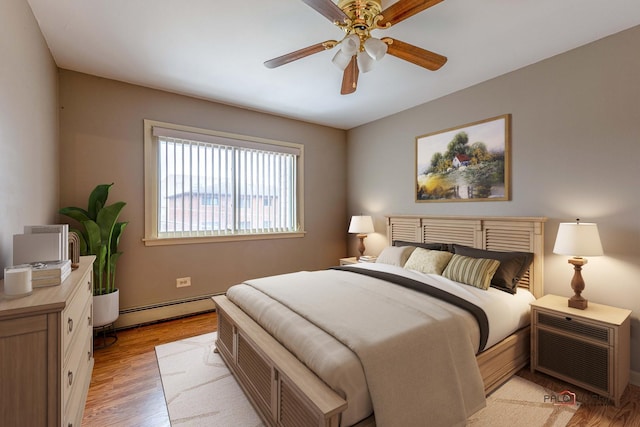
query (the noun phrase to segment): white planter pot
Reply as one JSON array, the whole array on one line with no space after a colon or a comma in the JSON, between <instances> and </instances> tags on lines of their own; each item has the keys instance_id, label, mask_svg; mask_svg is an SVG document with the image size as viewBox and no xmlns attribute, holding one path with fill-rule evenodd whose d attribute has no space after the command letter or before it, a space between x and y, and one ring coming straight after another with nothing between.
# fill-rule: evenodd
<instances>
[{"instance_id":1,"label":"white planter pot","mask_svg":"<svg viewBox=\"0 0 640 427\"><path fill-rule=\"evenodd\" d=\"M119 291L117 288L114 292L102 295L93 295L93 327L99 327L111 324L115 322L119 315Z\"/></svg>"}]
</instances>

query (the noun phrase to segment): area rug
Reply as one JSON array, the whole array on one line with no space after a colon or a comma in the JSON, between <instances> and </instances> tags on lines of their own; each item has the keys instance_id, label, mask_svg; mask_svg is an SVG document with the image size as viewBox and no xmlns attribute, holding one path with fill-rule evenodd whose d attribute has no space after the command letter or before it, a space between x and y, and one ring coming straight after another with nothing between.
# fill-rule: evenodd
<instances>
[{"instance_id":1,"label":"area rug","mask_svg":"<svg viewBox=\"0 0 640 427\"><path fill-rule=\"evenodd\" d=\"M469 418L467 425L477 427L509 427L513 426L542 427L562 427L566 426L579 407L579 402L575 402L575 396L563 390L550 390L517 376L514 376L503 385L487 397L487 406Z\"/></svg>"},{"instance_id":2,"label":"area rug","mask_svg":"<svg viewBox=\"0 0 640 427\"><path fill-rule=\"evenodd\" d=\"M216 333L210 333L157 346L155 349L170 420L172 426L203 427L253 427L264 426L259 417L219 355L214 353Z\"/></svg>"},{"instance_id":3,"label":"area rug","mask_svg":"<svg viewBox=\"0 0 640 427\"><path fill-rule=\"evenodd\" d=\"M230 372L218 354L214 353L216 333L211 333L157 346L155 349L168 411L172 426L181 427L258 427L264 425ZM510 427L516 425L532 427L565 427L580 405L556 404L564 401L565 396L556 391L547 390L516 375L506 383L487 398L487 407L472 416L468 421L468 425L478 427Z\"/></svg>"}]
</instances>

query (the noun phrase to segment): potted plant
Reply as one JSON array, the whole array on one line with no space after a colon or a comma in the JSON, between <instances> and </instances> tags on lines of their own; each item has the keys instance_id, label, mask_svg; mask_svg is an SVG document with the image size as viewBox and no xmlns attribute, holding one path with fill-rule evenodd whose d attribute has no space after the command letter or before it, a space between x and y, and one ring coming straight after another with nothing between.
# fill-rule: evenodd
<instances>
[{"instance_id":1,"label":"potted plant","mask_svg":"<svg viewBox=\"0 0 640 427\"><path fill-rule=\"evenodd\" d=\"M90 193L87 210L77 207L67 207L60 209L59 213L75 220L81 225L78 229L72 228L80 238L80 255L95 255L96 258L93 267L94 323L94 327L106 326L116 321L119 314L119 290L115 286L116 262L123 253L118 251L118 246L122 232L128 222L118 222L118 218L126 202L117 202L108 206L106 204L111 184L100 184Z\"/></svg>"}]
</instances>

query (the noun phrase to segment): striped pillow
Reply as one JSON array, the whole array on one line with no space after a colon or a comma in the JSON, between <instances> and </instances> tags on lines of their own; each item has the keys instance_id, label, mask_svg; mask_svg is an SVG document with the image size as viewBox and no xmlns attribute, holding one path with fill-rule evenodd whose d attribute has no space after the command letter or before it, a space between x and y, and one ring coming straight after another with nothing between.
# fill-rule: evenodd
<instances>
[{"instance_id":1,"label":"striped pillow","mask_svg":"<svg viewBox=\"0 0 640 427\"><path fill-rule=\"evenodd\" d=\"M445 277L458 282L466 284L485 290L489 288L492 279L500 264L499 260L480 258L473 258L460 255L454 254L441 275Z\"/></svg>"}]
</instances>

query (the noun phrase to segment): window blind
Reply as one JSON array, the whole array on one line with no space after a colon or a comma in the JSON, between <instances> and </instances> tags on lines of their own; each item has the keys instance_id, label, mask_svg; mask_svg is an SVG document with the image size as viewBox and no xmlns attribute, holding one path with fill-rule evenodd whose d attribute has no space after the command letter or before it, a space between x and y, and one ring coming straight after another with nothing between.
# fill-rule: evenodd
<instances>
[{"instance_id":1,"label":"window blind","mask_svg":"<svg viewBox=\"0 0 640 427\"><path fill-rule=\"evenodd\" d=\"M170 129L153 126L153 134L158 143L158 238L276 233L297 231L296 197L297 161L300 151L297 147L282 146L254 141L248 141L212 135Z\"/></svg>"}]
</instances>

